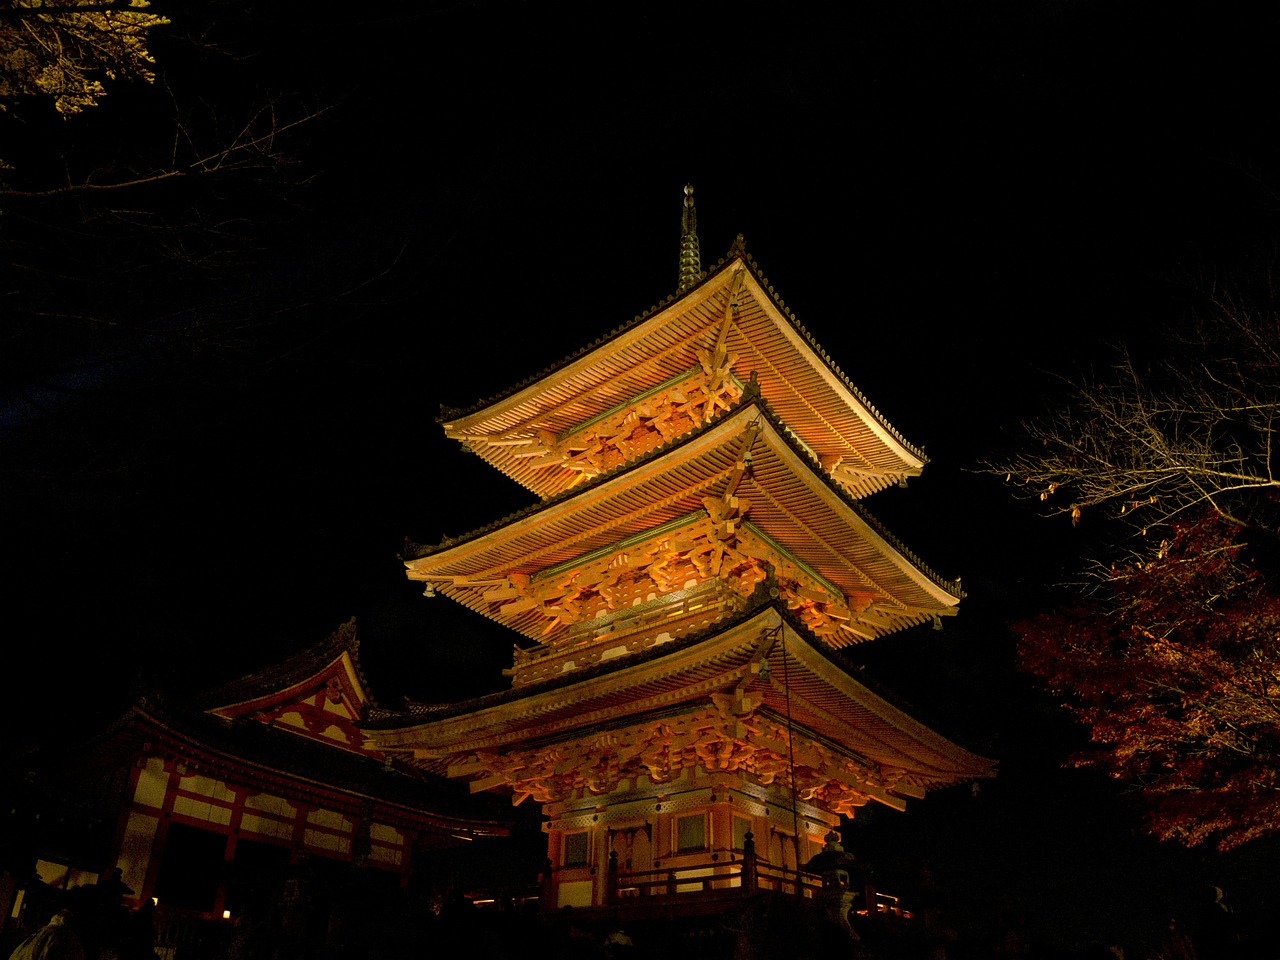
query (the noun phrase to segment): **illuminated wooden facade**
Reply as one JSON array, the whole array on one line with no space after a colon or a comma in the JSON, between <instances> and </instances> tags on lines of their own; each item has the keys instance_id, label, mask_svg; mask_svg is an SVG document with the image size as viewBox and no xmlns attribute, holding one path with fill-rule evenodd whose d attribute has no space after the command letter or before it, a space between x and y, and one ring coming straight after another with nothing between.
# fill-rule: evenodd
<instances>
[{"instance_id":1,"label":"illuminated wooden facade","mask_svg":"<svg viewBox=\"0 0 1280 960\"><path fill-rule=\"evenodd\" d=\"M690 275L683 255L680 294L548 372L476 410L446 415L445 432L544 499L537 505L460 539L414 549L406 560L408 576L515 631L511 690L465 703L371 712L363 728L375 749L414 759L422 768L540 804L547 821L554 905L597 906L620 894L610 879L668 870L673 890L737 885L748 831L762 859L794 869L820 850L827 832L870 800L898 808L931 789L993 774L993 763L952 744L852 679L832 651L955 613L961 587L934 575L861 508L858 499L919 473L926 460L870 405L787 311L738 241L726 259L706 276Z\"/></svg>"},{"instance_id":2,"label":"illuminated wooden facade","mask_svg":"<svg viewBox=\"0 0 1280 960\"><path fill-rule=\"evenodd\" d=\"M320 645L271 668L182 705L139 702L99 741L96 762L119 761L126 772L113 859L136 905L154 897L165 907L176 905L214 918L243 906L235 886L237 863L260 875L305 860L336 865L353 864L406 879L416 855L479 837L507 835L506 823L452 810L437 786L425 783L417 771L393 770L384 756L367 748L357 725L370 703L357 663L354 623L348 623ZM173 903L165 891L191 892L196 874L194 901ZM213 879L207 886L199 882L200 873Z\"/></svg>"}]
</instances>

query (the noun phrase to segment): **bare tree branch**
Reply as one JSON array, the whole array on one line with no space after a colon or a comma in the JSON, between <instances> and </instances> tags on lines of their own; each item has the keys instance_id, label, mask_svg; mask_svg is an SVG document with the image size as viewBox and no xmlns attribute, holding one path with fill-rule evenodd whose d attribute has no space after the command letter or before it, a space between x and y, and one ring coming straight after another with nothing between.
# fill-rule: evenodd
<instances>
[{"instance_id":1,"label":"bare tree branch","mask_svg":"<svg viewBox=\"0 0 1280 960\"><path fill-rule=\"evenodd\" d=\"M287 122L281 122L276 115L274 104L267 104L247 121L226 146L182 160L174 152L174 166L116 180L103 182L89 180L35 190L22 190L0 186L0 198L29 199L52 198L77 194L110 192L157 184L172 179L250 169L273 169L283 162L286 155L278 151L276 142L279 137L321 117L326 111L321 109Z\"/></svg>"},{"instance_id":2,"label":"bare tree branch","mask_svg":"<svg viewBox=\"0 0 1280 960\"><path fill-rule=\"evenodd\" d=\"M1176 359L1145 368L1125 351L1103 381L1077 384L1065 406L1042 419L1023 424L1028 443L1009 457L984 463L982 470L1005 477L1025 496L1042 501L1050 513L1067 514L1076 522L1087 512L1102 509L1147 528L1206 505L1226 518L1242 521L1252 503L1280 492L1273 459L1273 440L1280 409L1280 342L1273 322L1265 325L1227 300L1218 299L1220 337L1208 347L1216 352L1208 357Z\"/></svg>"}]
</instances>

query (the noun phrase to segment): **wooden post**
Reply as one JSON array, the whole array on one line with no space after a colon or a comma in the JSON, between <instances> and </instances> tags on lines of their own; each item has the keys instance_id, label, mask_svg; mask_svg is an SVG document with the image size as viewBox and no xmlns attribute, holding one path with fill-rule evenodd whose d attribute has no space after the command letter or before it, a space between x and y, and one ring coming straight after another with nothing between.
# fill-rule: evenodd
<instances>
[{"instance_id":1,"label":"wooden post","mask_svg":"<svg viewBox=\"0 0 1280 960\"><path fill-rule=\"evenodd\" d=\"M793 843L795 874L795 895L799 900L804 898L803 878L801 868L801 840L797 822L796 832L792 835Z\"/></svg>"},{"instance_id":2,"label":"wooden post","mask_svg":"<svg viewBox=\"0 0 1280 960\"><path fill-rule=\"evenodd\" d=\"M757 859L753 836L753 832L748 831L744 838L742 873L741 881L745 894L750 895L755 894L758 889Z\"/></svg>"},{"instance_id":3,"label":"wooden post","mask_svg":"<svg viewBox=\"0 0 1280 960\"><path fill-rule=\"evenodd\" d=\"M540 878L541 884L540 909L547 913L554 912L557 908L555 901L555 885L553 877L553 866L550 858L545 858L543 864L542 872Z\"/></svg>"},{"instance_id":4,"label":"wooden post","mask_svg":"<svg viewBox=\"0 0 1280 960\"><path fill-rule=\"evenodd\" d=\"M617 902L618 888L618 858L616 850L611 850L608 857L606 877L605 896L604 901L606 905L612 906Z\"/></svg>"}]
</instances>

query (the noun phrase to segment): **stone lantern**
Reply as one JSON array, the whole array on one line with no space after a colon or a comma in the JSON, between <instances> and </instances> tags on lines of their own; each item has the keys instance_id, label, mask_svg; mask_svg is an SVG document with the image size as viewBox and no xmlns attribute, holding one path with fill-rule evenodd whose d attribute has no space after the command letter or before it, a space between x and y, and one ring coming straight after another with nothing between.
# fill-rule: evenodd
<instances>
[{"instance_id":1,"label":"stone lantern","mask_svg":"<svg viewBox=\"0 0 1280 960\"><path fill-rule=\"evenodd\" d=\"M818 897L831 919L844 930L854 940L860 939L850 923L849 915L859 898L865 895L868 870L856 857L845 851L839 840L838 834L833 831L826 835L824 848L804 865L805 871L820 875L822 882L822 889Z\"/></svg>"}]
</instances>

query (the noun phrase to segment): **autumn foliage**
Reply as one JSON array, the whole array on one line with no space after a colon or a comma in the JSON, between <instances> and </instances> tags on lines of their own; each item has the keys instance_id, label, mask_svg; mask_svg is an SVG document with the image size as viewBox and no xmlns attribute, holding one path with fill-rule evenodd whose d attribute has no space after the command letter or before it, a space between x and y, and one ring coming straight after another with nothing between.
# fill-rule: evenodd
<instances>
[{"instance_id":1,"label":"autumn foliage","mask_svg":"<svg viewBox=\"0 0 1280 960\"><path fill-rule=\"evenodd\" d=\"M24 97L50 98L59 114L74 115L98 103L107 92L103 81L128 77L149 82L154 81L153 59L147 47L149 31L170 21L147 10L148 0L0 0L0 112L11 102Z\"/></svg>"},{"instance_id":2,"label":"autumn foliage","mask_svg":"<svg viewBox=\"0 0 1280 960\"><path fill-rule=\"evenodd\" d=\"M1222 851L1280 830L1280 596L1269 569L1272 561L1257 532L1209 511L1195 520L1182 519L1166 527L1168 537L1150 559L1112 569L1092 594L1063 609L1016 625L1021 666L1041 681L1088 728L1090 745L1071 759L1077 765L1099 768L1138 789L1154 834L1192 846L1212 841Z\"/></svg>"}]
</instances>

